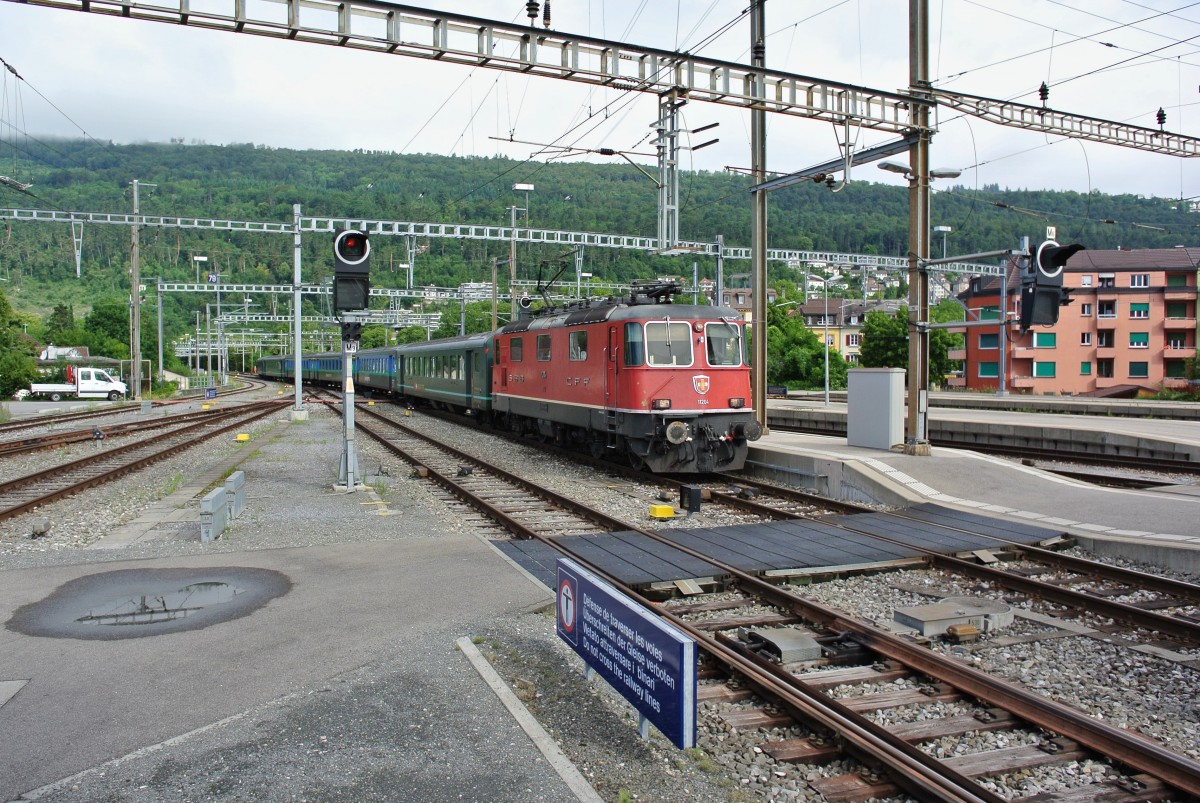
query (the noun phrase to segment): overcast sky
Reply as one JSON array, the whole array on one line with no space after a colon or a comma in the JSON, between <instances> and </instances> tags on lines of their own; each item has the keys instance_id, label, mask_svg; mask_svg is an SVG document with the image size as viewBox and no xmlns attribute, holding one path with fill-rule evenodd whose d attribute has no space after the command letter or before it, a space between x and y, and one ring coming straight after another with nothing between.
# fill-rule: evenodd
<instances>
[{"instance_id":1,"label":"overcast sky","mask_svg":"<svg viewBox=\"0 0 1200 803\"><path fill-rule=\"evenodd\" d=\"M288 148L373 149L410 153L529 157L535 147L494 140L558 141L652 154L646 139L656 112L656 98L566 82L416 59L0 2L0 56L22 75L24 84L4 72L0 154L0 176L15 138L86 135L122 143L180 138L216 144L250 142ZM1156 110L1165 109L1167 131L1200 135L1200 2L1149 0L930 0L931 73L938 87L1037 105L1037 88L1044 80L1051 86L1050 107L1157 129ZM1184 197L1200 195L1200 163L1101 144L1058 140L943 111L932 149L931 166L962 169L960 184ZM892 91L908 84L907 3L902 0L767 0L767 60L771 68ZM714 38L749 6L747 0L552 0L554 29L749 63L749 21L745 16ZM844 132L827 123L770 116L768 144L769 169L788 173L835 157ZM720 170L750 166L748 113L694 101L683 110L689 129L719 121L720 144L683 156L685 169ZM524 0L445 0L415 4L510 22L526 22ZM851 180L900 184L904 180L866 164L852 170ZM893 134L850 130L858 149L894 138ZM234 0L191 0L192 9L226 10ZM13 193L2 194L0 205L22 205ZM249 9L279 7L261 0L249 0ZM707 132L695 136L694 145L715 135Z\"/></svg>"}]
</instances>

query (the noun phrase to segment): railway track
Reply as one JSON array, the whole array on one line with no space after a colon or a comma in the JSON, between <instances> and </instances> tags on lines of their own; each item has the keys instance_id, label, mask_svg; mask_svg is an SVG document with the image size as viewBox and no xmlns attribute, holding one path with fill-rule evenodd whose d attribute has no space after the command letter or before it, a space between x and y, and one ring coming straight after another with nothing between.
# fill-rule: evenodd
<instances>
[{"instance_id":1,"label":"railway track","mask_svg":"<svg viewBox=\"0 0 1200 803\"><path fill-rule=\"evenodd\" d=\"M202 441L273 413L282 408L279 401L266 401L228 410L149 439L109 449L0 484L0 520L11 518L40 506L112 480L184 450Z\"/></svg>"},{"instance_id":2,"label":"railway track","mask_svg":"<svg viewBox=\"0 0 1200 803\"><path fill-rule=\"evenodd\" d=\"M174 426L189 422L206 420L218 414L214 411L201 411L145 420L113 424L105 426L95 425L89 428L60 431L52 431L14 440L0 441L0 458L20 455L51 448L56 448L78 443L95 442L97 430L102 434L104 440L117 436L128 436Z\"/></svg>"},{"instance_id":3,"label":"railway track","mask_svg":"<svg viewBox=\"0 0 1200 803\"><path fill-rule=\"evenodd\" d=\"M608 577L616 587L694 637L706 656L703 699L715 704L727 702L744 710L729 718L732 727L790 727L807 735L762 746L789 761L817 762L850 753L876 773L840 775L816 784L829 800L857 800L904 791L922 800L995 801L1003 799L988 788L987 777L1101 754L1116 763L1120 784L1104 782L1053 800L1147 800L1147 795L1200 794L1200 764L1143 738L1111 727L1080 712L998 679L833 609L826 608L694 550L681 550L712 567L712 574L729 578L734 597L659 605ZM603 575L598 566L565 548L560 535L580 532L579 525L560 526L557 511L546 508L546 492L458 450L427 455L428 439L407 451L394 420L360 405L372 437L399 454L413 454L418 469L517 537L537 539ZM740 635L749 629L784 628L794 634L809 634L821 645L821 658L802 668L779 663ZM1001 729L1019 735L1018 747L941 762L932 745L961 733ZM901 727L882 725L867 715L924 702L959 705L964 711ZM602 511L576 512L595 530L627 530L680 547L635 524L614 520ZM731 615L714 619L712 611L733 611ZM896 690L900 677L912 688ZM691 620L699 613L710 614L699 622Z\"/></svg>"}]
</instances>

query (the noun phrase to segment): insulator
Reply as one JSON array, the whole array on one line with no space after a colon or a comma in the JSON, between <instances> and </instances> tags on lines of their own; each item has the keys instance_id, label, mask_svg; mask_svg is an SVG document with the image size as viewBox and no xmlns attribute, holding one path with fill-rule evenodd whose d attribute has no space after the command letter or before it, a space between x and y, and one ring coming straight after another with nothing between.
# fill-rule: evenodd
<instances>
[{"instance_id":1,"label":"insulator","mask_svg":"<svg viewBox=\"0 0 1200 803\"><path fill-rule=\"evenodd\" d=\"M531 0L526 3L526 12L530 20L530 24L533 25L539 13L539 3L534 0Z\"/></svg>"},{"instance_id":2,"label":"insulator","mask_svg":"<svg viewBox=\"0 0 1200 803\"><path fill-rule=\"evenodd\" d=\"M1039 97L1043 105L1047 102L1049 94L1049 88L1046 82L1043 81L1040 86L1038 91Z\"/></svg>"},{"instance_id":3,"label":"insulator","mask_svg":"<svg viewBox=\"0 0 1200 803\"><path fill-rule=\"evenodd\" d=\"M551 7L550 0L545 1L543 15L543 26L548 29L551 27Z\"/></svg>"},{"instance_id":4,"label":"insulator","mask_svg":"<svg viewBox=\"0 0 1200 803\"><path fill-rule=\"evenodd\" d=\"M1161 106L1156 113L1156 120L1161 129L1164 125L1165 127L1166 117L1167 117L1164 109Z\"/></svg>"}]
</instances>

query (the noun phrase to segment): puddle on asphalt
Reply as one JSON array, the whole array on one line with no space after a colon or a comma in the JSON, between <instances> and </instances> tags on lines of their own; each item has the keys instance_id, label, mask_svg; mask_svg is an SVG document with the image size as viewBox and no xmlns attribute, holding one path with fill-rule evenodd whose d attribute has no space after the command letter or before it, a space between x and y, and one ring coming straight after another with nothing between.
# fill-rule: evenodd
<instances>
[{"instance_id":1,"label":"puddle on asphalt","mask_svg":"<svg viewBox=\"0 0 1200 803\"><path fill-rule=\"evenodd\" d=\"M32 636L94 640L138 638L192 631L249 616L275 599L287 594L292 588L291 579L279 572L258 568L225 567L212 569L137 569L106 572L84 576L63 584L43 599L18 608L5 625L8 630Z\"/></svg>"}]
</instances>

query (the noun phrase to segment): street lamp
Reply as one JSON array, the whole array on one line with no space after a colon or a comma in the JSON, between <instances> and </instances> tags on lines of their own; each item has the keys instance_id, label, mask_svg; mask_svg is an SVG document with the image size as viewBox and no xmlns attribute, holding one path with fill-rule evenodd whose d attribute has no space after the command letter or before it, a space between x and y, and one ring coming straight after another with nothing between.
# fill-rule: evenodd
<instances>
[{"instance_id":1,"label":"street lamp","mask_svg":"<svg viewBox=\"0 0 1200 803\"><path fill-rule=\"evenodd\" d=\"M938 226L934 226L933 231L936 233L943 233L943 259L947 258L947 235L953 231L952 227L948 226L940 225Z\"/></svg>"}]
</instances>

